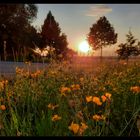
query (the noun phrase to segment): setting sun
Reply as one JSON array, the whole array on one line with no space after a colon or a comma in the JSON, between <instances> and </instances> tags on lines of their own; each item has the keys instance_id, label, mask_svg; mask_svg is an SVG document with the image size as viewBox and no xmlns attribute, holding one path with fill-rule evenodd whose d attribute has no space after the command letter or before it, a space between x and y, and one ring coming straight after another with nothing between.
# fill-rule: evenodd
<instances>
[{"instance_id":1,"label":"setting sun","mask_svg":"<svg viewBox=\"0 0 140 140\"><path fill-rule=\"evenodd\" d=\"M89 45L87 41L84 41L80 43L79 46L79 51L86 53L90 50L90 49Z\"/></svg>"}]
</instances>

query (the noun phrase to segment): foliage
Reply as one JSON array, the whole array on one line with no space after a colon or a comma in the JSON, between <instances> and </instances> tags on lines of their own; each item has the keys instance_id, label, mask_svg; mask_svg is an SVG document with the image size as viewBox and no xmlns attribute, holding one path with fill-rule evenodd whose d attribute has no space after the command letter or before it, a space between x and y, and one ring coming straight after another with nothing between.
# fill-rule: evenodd
<instances>
[{"instance_id":1,"label":"foliage","mask_svg":"<svg viewBox=\"0 0 140 140\"><path fill-rule=\"evenodd\" d=\"M43 24L41 33L42 39L42 46L44 49L47 45L48 46L55 48L56 52L56 55L62 54L67 48L68 43L67 40L67 36L63 33L61 33L61 30L59 26L59 23L55 21L55 19L50 10L49 13L47 15L46 19L44 20L44 24Z\"/></svg>"},{"instance_id":2,"label":"foliage","mask_svg":"<svg viewBox=\"0 0 140 140\"><path fill-rule=\"evenodd\" d=\"M30 39L35 38L32 36L37 36L35 29L30 25L36 16L37 12L37 7L33 4L1 4L0 7L0 44L1 46L0 50L2 59L4 59L4 55L6 54L5 60L6 59L16 59L21 56L23 55L24 50L28 48L33 40L29 40L30 37ZM4 43L5 41L5 45L4 47ZM25 54L27 52L26 50ZM5 50L5 54L4 52Z\"/></svg>"},{"instance_id":3,"label":"foliage","mask_svg":"<svg viewBox=\"0 0 140 140\"><path fill-rule=\"evenodd\" d=\"M138 48L140 43L135 41L137 41L137 38L136 40L131 32L130 30L126 36L127 37L126 42L127 43L123 43L119 44L118 48L119 46L119 48L116 52L119 56L119 57L123 59L127 59L127 61L129 57L132 56L136 56L140 54L140 52L139 48Z\"/></svg>"},{"instance_id":4,"label":"foliage","mask_svg":"<svg viewBox=\"0 0 140 140\"><path fill-rule=\"evenodd\" d=\"M105 16L101 17L100 18L95 24L94 23L90 29L90 31L87 38L89 43L92 47L94 50L99 49L101 49L101 58L102 56L102 48L106 46L115 44L117 41L117 32L116 34L112 25L111 27L111 25Z\"/></svg>"}]
</instances>

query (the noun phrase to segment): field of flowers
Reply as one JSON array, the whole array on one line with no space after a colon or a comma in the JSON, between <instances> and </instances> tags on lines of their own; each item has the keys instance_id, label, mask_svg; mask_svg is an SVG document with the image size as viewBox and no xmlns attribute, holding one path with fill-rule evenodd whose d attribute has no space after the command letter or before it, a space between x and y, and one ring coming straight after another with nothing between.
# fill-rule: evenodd
<instances>
[{"instance_id":1,"label":"field of flowers","mask_svg":"<svg viewBox=\"0 0 140 140\"><path fill-rule=\"evenodd\" d=\"M140 62L125 63L124 61L118 62L114 61L110 62L95 63L86 66L82 64L76 64L65 61L60 63L54 63L43 69L35 72L19 68L16 68L16 76L12 79L0 78L0 136L139 136L140 134ZM28 67L33 64L27 63Z\"/></svg>"}]
</instances>

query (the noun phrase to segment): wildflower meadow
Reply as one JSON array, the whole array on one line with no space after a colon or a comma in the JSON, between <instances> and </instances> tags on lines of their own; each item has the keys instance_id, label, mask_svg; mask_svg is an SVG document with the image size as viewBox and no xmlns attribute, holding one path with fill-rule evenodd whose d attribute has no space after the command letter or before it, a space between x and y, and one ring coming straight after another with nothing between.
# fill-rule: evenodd
<instances>
[{"instance_id":1,"label":"wildflower meadow","mask_svg":"<svg viewBox=\"0 0 140 140\"><path fill-rule=\"evenodd\" d=\"M140 62L130 62L126 63L122 61L116 61L97 63L91 65L84 68L85 64L77 64L67 61L61 62L53 62L43 69L32 72L28 69L16 68L16 75L12 78L8 78L0 77L0 136L139 136L140 134ZM26 63L27 67L31 67L32 63Z\"/></svg>"}]
</instances>

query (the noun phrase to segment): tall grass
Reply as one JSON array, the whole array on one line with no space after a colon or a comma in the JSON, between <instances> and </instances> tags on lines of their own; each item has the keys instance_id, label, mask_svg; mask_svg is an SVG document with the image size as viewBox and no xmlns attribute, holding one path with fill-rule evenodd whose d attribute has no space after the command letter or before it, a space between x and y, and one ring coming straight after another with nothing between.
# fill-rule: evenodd
<instances>
[{"instance_id":1,"label":"tall grass","mask_svg":"<svg viewBox=\"0 0 140 140\"><path fill-rule=\"evenodd\" d=\"M61 63L53 63L47 67L40 71L39 70L33 73L28 70L16 68L16 75L12 80L6 81L6 79L0 79L0 135L3 136L139 136L139 128L137 124L140 114L140 63L136 62L127 64L123 62L111 62L94 63L90 65L71 63L65 61Z\"/></svg>"}]
</instances>

